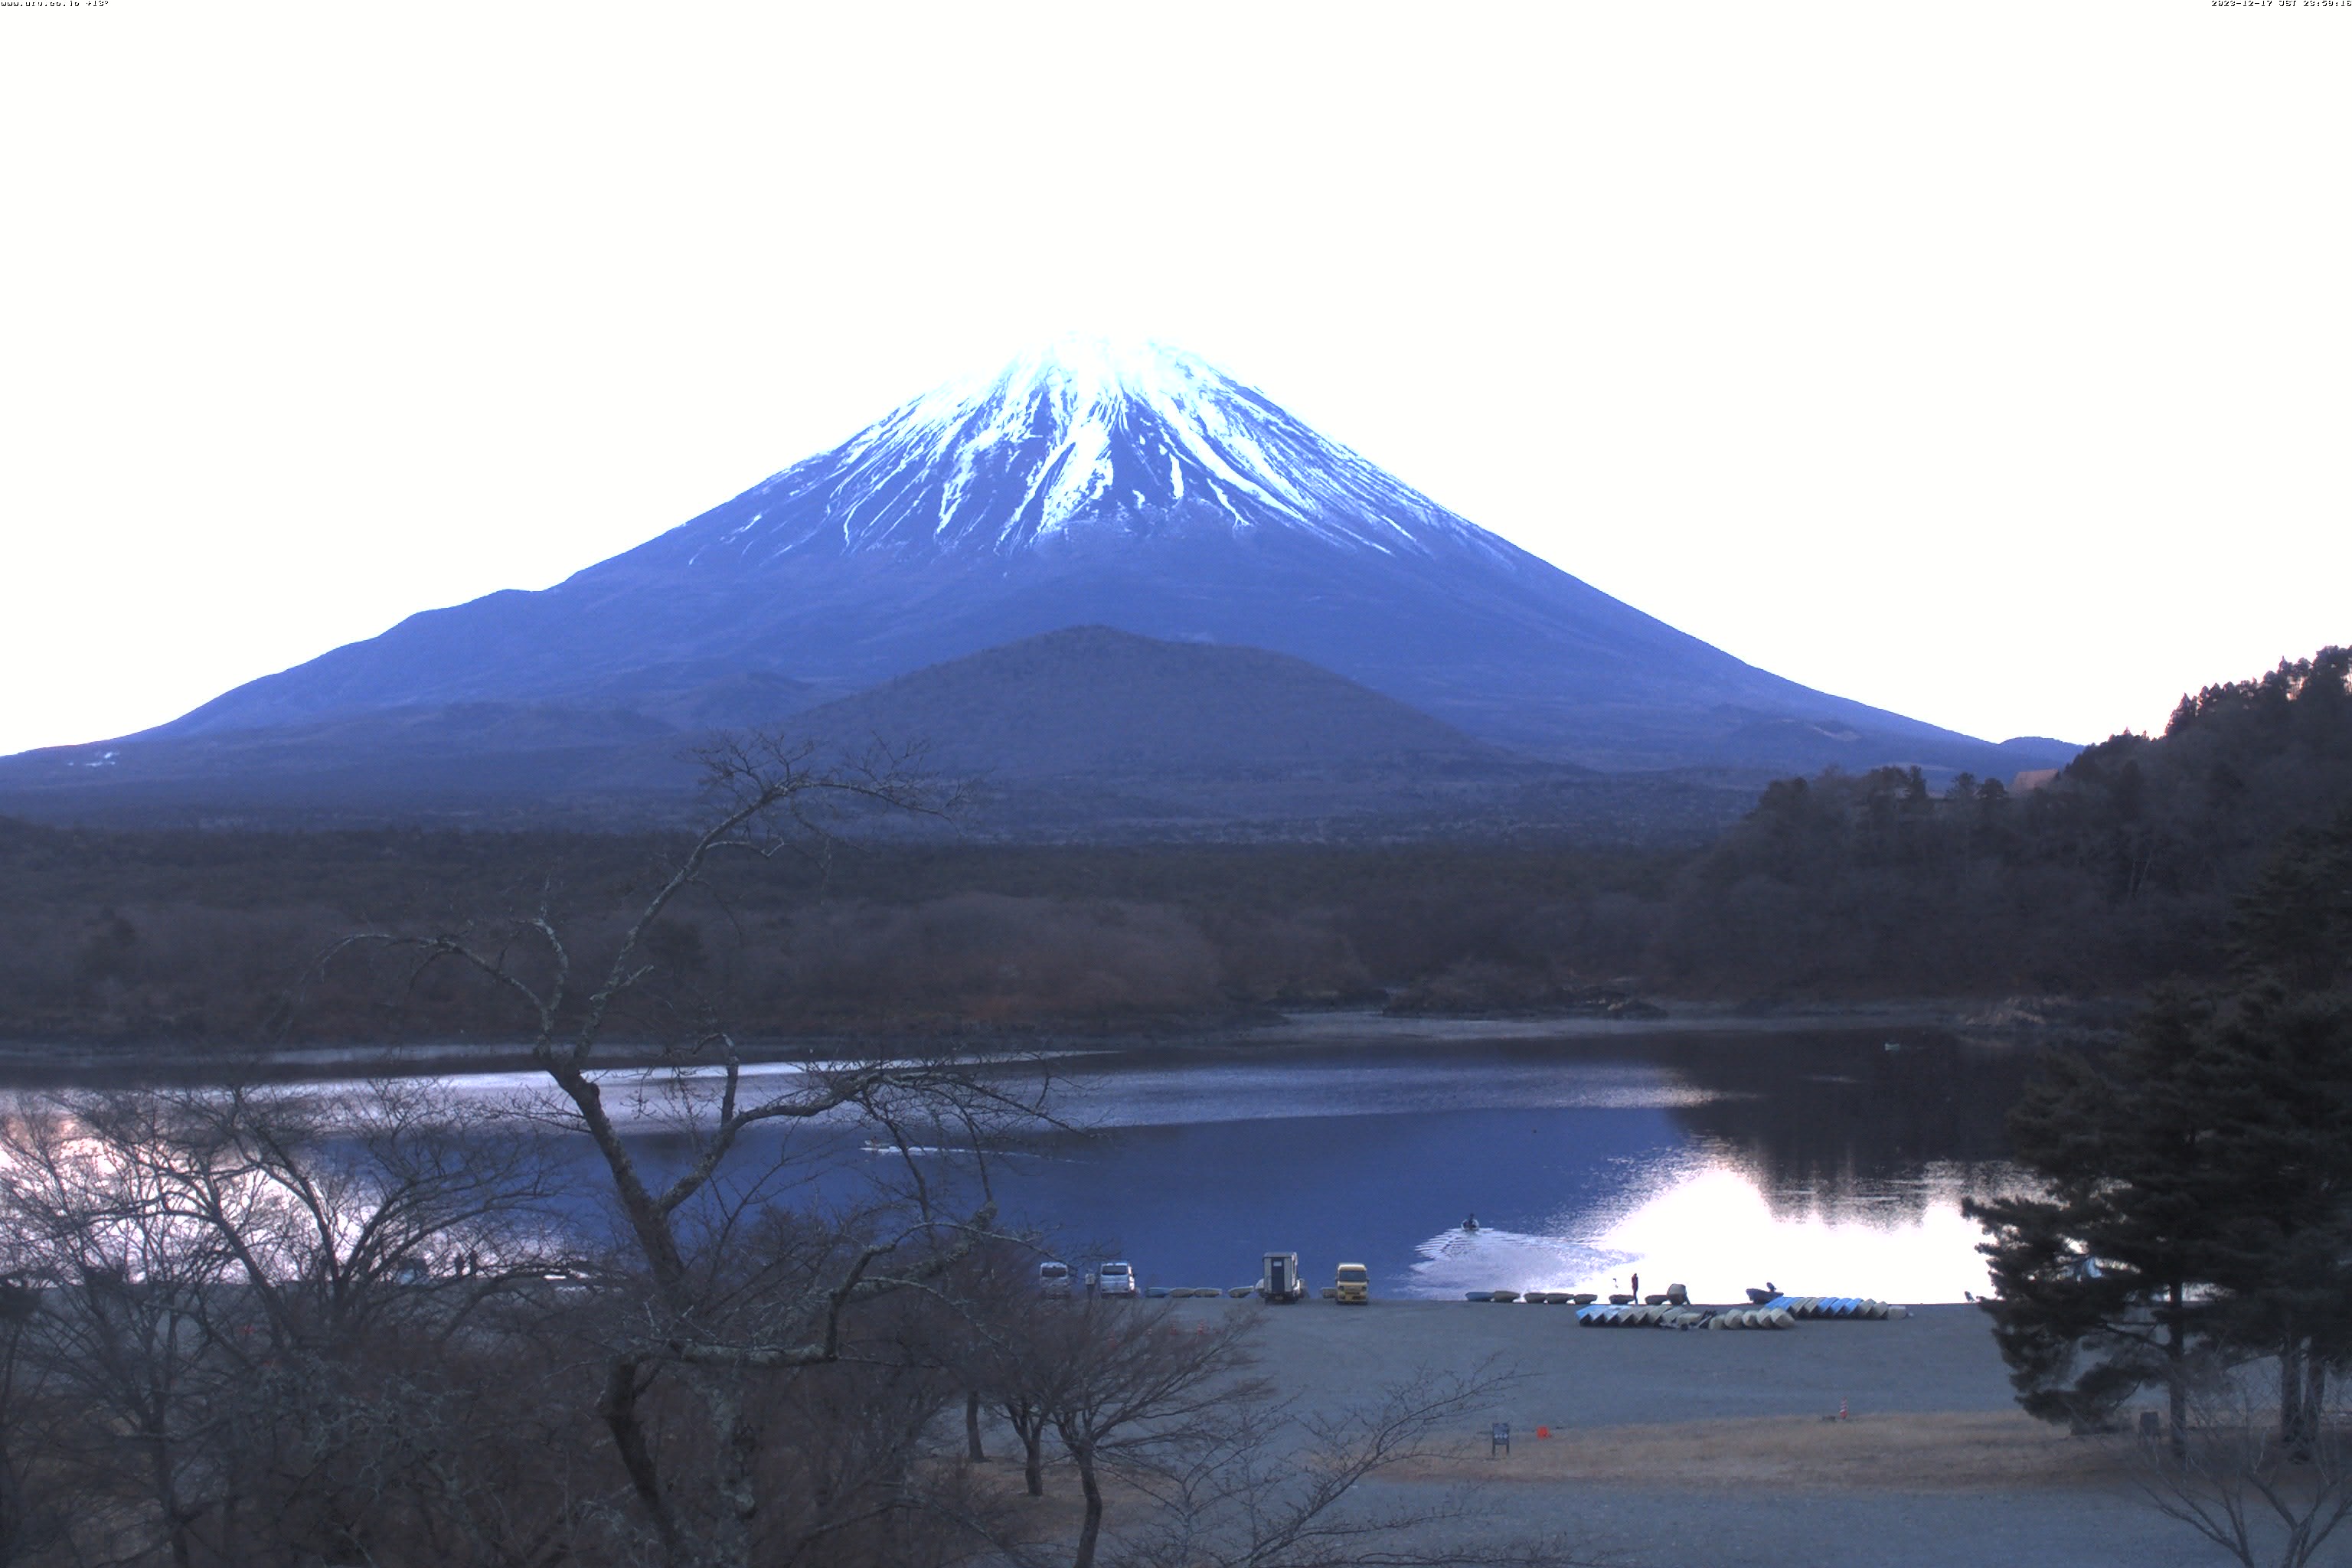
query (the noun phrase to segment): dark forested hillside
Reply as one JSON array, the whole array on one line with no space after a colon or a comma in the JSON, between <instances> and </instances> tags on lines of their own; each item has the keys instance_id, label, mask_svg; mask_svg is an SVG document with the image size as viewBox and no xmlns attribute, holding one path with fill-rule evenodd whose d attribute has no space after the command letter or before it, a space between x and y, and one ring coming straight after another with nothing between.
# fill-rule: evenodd
<instances>
[{"instance_id":1,"label":"dark forested hillside","mask_svg":"<svg viewBox=\"0 0 2352 1568\"><path fill-rule=\"evenodd\" d=\"M2324 826L2352 804L2352 651L2333 647L2252 680L2209 687L2180 703L2160 738L2123 733L2089 749L2042 787L2013 795L2001 782L1960 778L1937 794L1912 770L1786 780L1770 786L1749 816L1692 862L1663 918L1653 956L1656 973L1684 985L1839 993L1889 989L1928 992L2130 990L2164 976L2211 976L2225 965L2231 900L2289 835Z\"/></svg>"},{"instance_id":2,"label":"dark forested hillside","mask_svg":"<svg viewBox=\"0 0 2352 1568\"><path fill-rule=\"evenodd\" d=\"M749 1032L1044 1023L1097 1026L1225 1016L1238 1006L1377 999L1377 989L1470 964L1517 974L1544 973L1562 949L1610 954L1613 974L1638 959L1641 921L1620 917L1652 906L1678 863L1678 852L1468 843L1368 847L1270 845L1015 846L901 843L838 848L826 865L793 860L727 868L711 896L677 910L669 941L695 984L723 992L732 1018ZM276 1040L432 1040L495 1037L513 1023L494 999L439 973L413 986L402 965L350 954L323 979L303 981L308 960L347 931L491 921L541 907L585 940L607 940L680 841L667 837L396 831L268 834L57 829L0 821L0 1037L171 1041L211 1050Z\"/></svg>"},{"instance_id":3,"label":"dark forested hillside","mask_svg":"<svg viewBox=\"0 0 2352 1568\"><path fill-rule=\"evenodd\" d=\"M682 984L717 999L746 1032L1087 1026L1229 1016L1237 1008L1376 999L1405 1010L1539 1010L1595 984L1736 1000L2135 994L2157 979L2217 977L2228 964L2234 898L2266 877L2280 907L2336 895L2305 874L2326 864L2323 829L2352 845L2352 654L2333 648L2252 680L2211 687L2182 702L2162 736L2117 735L2030 791L1964 776L1937 791L1914 770L1781 780L1715 843L1696 849L1471 837L1384 845L891 843L842 847L827 866L768 862L730 868L665 938ZM616 938L623 912L682 841L667 836L396 830L293 833L66 830L0 822L0 1036L38 1039L183 1040L210 1051L275 1039L402 1040L500 1037L514 1022L492 997L439 973L415 985L398 966L356 955L305 982L306 961L343 932L494 921L546 905L585 942Z\"/></svg>"}]
</instances>

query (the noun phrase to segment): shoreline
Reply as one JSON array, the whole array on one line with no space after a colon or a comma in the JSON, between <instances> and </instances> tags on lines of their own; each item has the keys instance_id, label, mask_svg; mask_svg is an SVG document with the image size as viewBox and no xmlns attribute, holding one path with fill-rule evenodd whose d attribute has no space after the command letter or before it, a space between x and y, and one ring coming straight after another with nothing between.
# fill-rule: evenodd
<instances>
[{"instance_id":1,"label":"shoreline","mask_svg":"<svg viewBox=\"0 0 2352 1568\"><path fill-rule=\"evenodd\" d=\"M1769 1005L1665 998L1662 1016L1615 1017L1580 1012L1504 1016L1391 1015L1376 1008L1315 1008L1273 1013L1256 1021L1219 1020L1161 1029L919 1032L881 1030L760 1037L742 1044L745 1066L931 1054L968 1057L1108 1056L1150 1051L1227 1056L1266 1048L1411 1047L1514 1041L1633 1039L1681 1036L1769 1037L1818 1032L1928 1031L1988 1038L2024 1039L2103 1027L2123 1005L2107 999L2069 999L2037 1012L1977 998ZM529 1071L535 1067L528 1043L448 1041L394 1046L308 1045L236 1049L167 1040L113 1044L0 1040L0 1089L98 1089L151 1083L186 1087L227 1081L304 1082L353 1078L450 1076ZM617 1072L658 1068L668 1060L659 1044L612 1042L600 1048L600 1068Z\"/></svg>"}]
</instances>

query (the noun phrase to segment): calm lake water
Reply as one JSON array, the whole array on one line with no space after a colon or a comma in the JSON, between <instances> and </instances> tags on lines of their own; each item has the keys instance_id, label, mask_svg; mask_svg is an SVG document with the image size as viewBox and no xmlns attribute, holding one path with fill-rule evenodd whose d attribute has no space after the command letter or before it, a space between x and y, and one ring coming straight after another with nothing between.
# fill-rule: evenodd
<instances>
[{"instance_id":1,"label":"calm lake water","mask_svg":"<svg viewBox=\"0 0 2352 1568\"><path fill-rule=\"evenodd\" d=\"M1884 1036L1645 1037L1290 1048L1214 1060L1139 1053L1088 1065L1071 1100L1097 1132L1045 1141L1000 1186L1012 1208L1059 1231L1088 1257L1087 1238L1114 1241L1150 1283L1232 1286L1253 1279L1263 1249L1297 1249L1312 1279L1343 1259L1368 1263L1383 1293L1433 1297L1488 1289L1609 1291L1638 1272L1648 1292L1679 1280L1701 1300L1738 1300L1748 1285L1913 1301L1957 1300L1989 1283L1958 1201L2013 1186L2000 1122L2030 1065L2027 1052L1911 1034L1891 1053Z\"/></svg>"},{"instance_id":2,"label":"calm lake water","mask_svg":"<svg viewBox=\"0 0 2352 1568\"><path fill-rule=\"evenodd\" d=\"M1738 1300L1748 1285L1910 1301L1956 1301L1988 1284L1960 1198L2005 1191L2017 1178L2003 1158L2002 1116L2032 1068L2032 1051L1923 1031L1844 1033L1675 1034L1267 1042L1080 1054L1056 1060L1058 1111L1087 1130L1032 1138L991 1163L990 1174L1008 1221L1041 1232L1071 1262L1128 1257L1148 1285L1230 1286L1254 1281L1264 1249L1297 1250L1312 1281L1343 1259L1369 1264L1380 1294L1439 1298L1485 1289L1612 1290L1639 1273L1645 1292L1682 1281L1698 1300ZM792 1133L803 1201L854 1203L864 1183L908 1180L906 1163L845 1128ZM969 1185L971 1163L950 1148L915 1161L926 1181ZM657 1162L684 1149L648 1123L637 1135ZM484 1091L509 1080L457 1080Z\"/></svg>"}]
</instances>

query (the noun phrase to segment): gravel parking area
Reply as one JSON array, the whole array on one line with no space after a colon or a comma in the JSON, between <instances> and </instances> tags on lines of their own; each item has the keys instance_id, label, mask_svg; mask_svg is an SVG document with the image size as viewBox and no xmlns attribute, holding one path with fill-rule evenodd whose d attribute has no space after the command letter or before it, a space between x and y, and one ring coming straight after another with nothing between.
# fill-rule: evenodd
<instances>
[{"instance_id":1,"label":"gravel parking area","mask_svg":"<svg viewBox=\"0 0 2352 1568\"><path fill-rule=\"evenodd\" d=\"M2069 1438L2019 1415L1982 1315L1971 1307L1926 1306L1905 1321L1810 1322L1779 1332L1579 1328L1570 1307L1398 1300L1345 1309L1315 1300L1278 1309L1246 1300L1172 1302L1179 1314L1250 1312L1263 1321L1260 1371L1286 1393L1336 1405L1364 1401L1420 1368L1467 1373L1490 1361L1523 1374L1449 1458L1381 1482L1377 1490L1401 1496L1467 1479L1486 1482L1480 1508L1496 1535L1565 1531L1603 1562L1636 1564L1806 1564L1808 1568L1986 1568L2026 1562L2042 1568L2201 1568L2231 1561L2140 1500L2132 1487L2130 1442ZM1511 1423L1512 1454L1490 1459L1485 1421ZM1828 1423L1843 1401L1850 1419Z\"/></svg>"}]
</instances>

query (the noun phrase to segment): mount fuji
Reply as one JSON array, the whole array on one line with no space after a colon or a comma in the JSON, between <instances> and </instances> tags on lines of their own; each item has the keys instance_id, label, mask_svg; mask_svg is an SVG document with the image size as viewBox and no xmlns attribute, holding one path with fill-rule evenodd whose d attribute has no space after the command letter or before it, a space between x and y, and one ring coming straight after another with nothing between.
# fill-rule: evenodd
<instances>
[{"instance_id":1,"label":"mount fuji","mask_svg":"<svg viewBox=\"0 0 2352 1568\"><path fill-rule=\"evenodd\" d=\"M228 757L349 748L355 734L439 732L452 712L467 733L499 728L487 714L527 710L542 729L572 713L593 735L558 750L575 756L721 725L775 721L931 667L1068 627L1102 627L1181 646L1270 649L1419 710L1482 751L1601 770L1782 770L1898 763L1994 773L2063 762L2073 749L2053 741L1984 742L1786 681L1642 613L1446 510L1197 358L1173 350L1070 340L1020 358L992 375L940 388L684 524L539 593L510 591L412 616L383 634L237 688L161 728L96 747L29 753L0 768L0 787L58 781L106 752L146 776L217 774Z\"/></svg>"}]
</instances>

